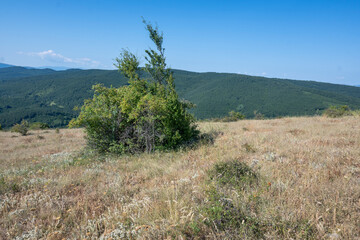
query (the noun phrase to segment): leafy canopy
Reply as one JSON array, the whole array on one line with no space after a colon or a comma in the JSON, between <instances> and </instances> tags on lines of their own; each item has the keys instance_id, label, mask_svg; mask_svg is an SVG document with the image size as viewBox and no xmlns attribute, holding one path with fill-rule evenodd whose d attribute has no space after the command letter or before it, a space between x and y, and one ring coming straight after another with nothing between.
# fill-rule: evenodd
<instances>
[{"instance_id":1,"label":"leafy canopy","mask_svg":"<svg viewBox=\"0 0 360 240\"><path fill-rule=\"evenodd\" d=\"M128 80L129 85L116 88L107 88L101 85L93 86L95 93L92 99L86 100L78 117L70 122L70 127L79 126L85 126L89 146L102 152L130 153L141 152L151 152L157 149L174 149L185 143L195 140L198 136L199 132L196 128L194 117L186 111L192 104L180 101L175 89L173 73L166 65L163 45L163 34L159 32L158 28L143 20L151 40L156 44L156 50L150 49L145 51L147 62L144 69L147 73L147 78L140 78L139 73L139 61L135 55L124 49L116 60L115 66L121 71Z\"/></svg>"}]
</instances>

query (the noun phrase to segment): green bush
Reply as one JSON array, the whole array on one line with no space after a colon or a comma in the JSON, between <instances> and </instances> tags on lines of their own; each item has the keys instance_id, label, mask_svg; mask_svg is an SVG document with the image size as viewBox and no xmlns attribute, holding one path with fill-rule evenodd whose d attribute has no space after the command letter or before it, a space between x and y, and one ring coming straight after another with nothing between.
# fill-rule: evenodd
<instances>
[{"instance_id":1,"label":"green bush","mask_svg":"<svg viewBox=\"0 0 360 240\"><path fill-rule=\"evenodd\" d=\"M245 119L245 115L239 112L231 111L230 111L228 116L225 117L218 120L218 121L225 122L234 122L236 121Z\"/></svg>"},{"instance_id":2,"label":"green bush","mask_svg":"<svg viewBox=\"0 0 360 240\"><path fill-rule=\"evenodd\" d=\"M244 163L237 160L226 162L222 162L215 164L213 168L209 172L208 174L211 180L215 180L215 182L221 186L229 186L237 188L238 187L242 188L243 186L250 185L256 182L258 178L255 172L248 166Z\"/></svg>"},{"instance_id":3,"label":"green bush","mask_svg":"<svg viewBox=\"0 0 360 240\"><path fill-rule=\"evenodd\" d=\"M341 106L331 106L327 109L325 110L323 114L328 117L335 118L345 116L352 115L352 112L348 105L343 105Z\"/></svg>"},{"instance_id":4,"label":"green bush","mask_svg":"<svg viewBox=\"0 0 360 240\"><path fill-rule=\"evenodd\" d=\"M265 118L264 114L261 113L256 110L254 112L254 119L259 120L264 120Z\"/></svg>"},{"instance_id":5,"label":"green bush","mask_svg":"<svg viewBox=\"0 0 360 240\"><path fill-rule=\"evenodd\" d=\"M244 163L236 160L225 162L216 163L213 168L207 172L210 181L208 184L209 186L206 192L208 200L207 204L203 207L203 213L206 217L205 225L206 224L211 227L215 227L215 231L225 232L231 236L243 236L239 238L246 236L252 239L262 238L264 233L263 229L265 224L251 214L247 207L245 207L247 203L243 202L243 206L236 204L235 199L229 197L229 193L236 191L238 196L244 193L244 189L256 188L258 181L258 176L253 170ZM253 205L255 208L257 205Z\"/></svg>"},{"instance_id":6,"label":"green bush","mask_svg":"<svg viewBox=\"0 0 360 240\"><path fill-rule=\"evenodd\" d=\"M155 43L157 50L146 50L147 55L145 68L148 78L139 78L139 62L135 55L124 49L115 65L128 79L129 85L118 88L107 88L101 85L93 86L95 93L92 99L86 100L80 111L78 118L71 120L69 127L85 126L89 146L101 152L127 153L146 152L151 152L155 150L174 149L185 143L190 142L198 138L199 132L196 128L194 117L185 110L192 105L188 103L180 101L175 89L173 74L170 69L166 67L164 52L162 45L164 36L155 28L145 22L151 40Z\"/></svg>"},{"instance_id":7,"label":"green bush","mask_svg":"<svg viewBox=\"0 0 360 240\"><path fill-rule=\"evenodd\" d=\"M32 130L40 130L49 129L49 125L47 123L37 122L33 122L35 123L31 123L29 129Z\"/></svg>"},{"instance_id":8,"label":"green bush","mask_svg":"<svg viewBox=\"0 0 360 240\"><path fill-rule=\"evenodd\" d=\"M0 132L2 129L2 127L0 123Z\"/></svg>"},{"instance_id":9,"label":"green bush","mask_svg":"<svg viewBox=\"0 0 360 240\"><path fill-rule=\"evenodd\" d=\"M21 120L23 121L19 124L15 124L11 129L11 132L14 132L19 133L24 136L26 136L28 132L29 128L29 123L25 120Z\"/></svg>"}]
</instances>

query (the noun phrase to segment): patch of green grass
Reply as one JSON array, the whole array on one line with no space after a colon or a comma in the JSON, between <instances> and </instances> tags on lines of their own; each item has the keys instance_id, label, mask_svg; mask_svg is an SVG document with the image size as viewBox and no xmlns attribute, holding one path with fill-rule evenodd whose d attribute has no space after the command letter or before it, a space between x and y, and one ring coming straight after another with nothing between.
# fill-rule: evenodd
<instances>
[{"instance_id":1,"label":"patch of green grass","mask_svg":"<svg viewBox=\"0 0 360 240\"><path fill-rule=\"evenodd\" d=\"M233 160L233 161L217 163L209 172L209 178L214 181L221 186L231 186L235 188L241 188L246 186L251 185L257 182L258 178L257 174L248 166L244 163L237 160Z\"/></svg>"}]
</instances>

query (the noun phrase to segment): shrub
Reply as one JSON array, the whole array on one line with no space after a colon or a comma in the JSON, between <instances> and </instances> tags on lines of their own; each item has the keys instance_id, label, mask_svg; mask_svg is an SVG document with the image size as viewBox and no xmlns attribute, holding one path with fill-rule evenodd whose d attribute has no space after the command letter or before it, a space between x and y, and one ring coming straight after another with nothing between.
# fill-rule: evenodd
<instances>
[{"instance_id":1,"label":"shrub","mask_svg":"<svg viewBox=\"0 0 360 240\"><path fill-rule=\"evenodd\" d=\"M226 162L222 162L215 164L213 168L208 173L211 180L215 180L215 182L221 186L226 186L239 187L241 188L246 185L250 185L256 182L258 178L256 174L250 167L243 163L237 160Z\"/></svg>"},{"instance_id":2,"label":"shrub","mask_svg":"<svg viewBox=\"0 0 360 240\"><path fill-rule=\"evenodd\" d=\"M222 122L234 122L236 121L245 119L245 115L239 112L231 111L230 113L229 111L229 116L227 116L221 119Z\"/></svg>"},{"instance_id":3,"label":"shrub","mask_svg":"<svg viewBox=\"0 0 360 240\"><path fill-rule=\"evenodd\" d=\"M146 152L151 152L155 150L174 149L185 143L189 142L198 137L199 132L196 128L194 117L185 110L191 107L189 103L180 101L175 89L173 74L170 69L166 67L164 52L162 47L163 35L159 33L158 29L145 22L151 40L155 43L157 50L146 50L146 61L145 70L150 78L144 79L139 77L139 62L135 55L124 49L115 65L128 79L129 85L118 88L108 88L101 85L93 86L95 93L92 99L86 100L77 119L70 121L69 127L80 126L85 126L89 146L101 152L127 153Z\"/></svg>"},{"instance_id":4,"label":"shrub","mask_svg":"<svg viewBox=\"0 0 360 240\"><path fill-rule=\"evenodd\" d=\"M264 120L265 118L264 114L261 113L256 110L254 112L254 119L259 120Z\"/></svg>"},{"instance_id":5,"label":"shrub","mask_svg":"<svg viewBox=\"0 0 360 240\"><path fill-rule=\"evenodd\" d=\"M236 121L245 119L245 115L239 112L231 111L230 111L228 115L229 116L226 116L222 118L215 118L210 121L219 122L234 122Z\"/></svg>"},{"instance_id":6,"label":"shrub","mask_svg":"<svg viewBox=\"0 0 360 240\"><path fill-rule=\"evenodd\" d=\"M26 136L28 132L29 128L29 123L27 121L23 120L22 121L20 124L16 124L11 128L11 132L15 132L19 133L24 136Z\"/></svg>"},{"instance_id":7,"label":"shrub","mask_svg":"<svg viewBox=\"0 0 360 240\"><path fill-rule=\"evenodd\" d=\"M264 233L262 229L265 225L256 218L248 211L246 205L248 203L243 202L244 206L236 204L233 198L229 197L229 193L235 191L237 192L237 197L244 193L244 189L248 189L257 186L258 180L257 174L249 167L244 163L240 162L236 160L226 162L222 162L215 164L208 174L210 180L209 187L206 192L208 201L203 210L207 220L204 222L211 227L215 227L215 231L225 232L230 235L229 239L234 236L246 236L252 239L262 238ZM232 191L226 191L226 189L230 189Z\"/></svg>"},{"instance_id":8,"label":"shrub","mask_svg":"<svg viewBox=\"0 0 360 240\"><path fill-rule=\"evenodd\" d=\"M351 110L348 105L344 105L340 106L331 106L327 109L325 110L323 114L328 117L335 118L344 116L353 115L351 114Z\"/></svg>"},{"instance_id":9,"label":"shrub","mask_svg":"<svg viewBox=\"0 0 360 240\"><path fill-rule=\"evenodd\" d=\"M0 123L0 132L2 129L2 127Z\"/></svg>"},{"instance_id":10,"label":"shrub","mask_svg":"<svg viewBox=\"0 0 360 240\"><path fill-rule=\"evenodd\" d=\"M42 130L50 128L48 127L50 126L46 123L38 122L33 122L35 123L31 123L29 129L32 130Z\"/></svg>"}]
</instances>

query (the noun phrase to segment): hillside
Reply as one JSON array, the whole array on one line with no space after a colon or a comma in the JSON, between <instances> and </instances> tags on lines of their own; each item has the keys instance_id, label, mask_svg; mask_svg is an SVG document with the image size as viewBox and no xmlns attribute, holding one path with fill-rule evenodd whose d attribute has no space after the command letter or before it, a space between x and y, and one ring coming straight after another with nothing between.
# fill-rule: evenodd
<instances>
[{"instance_id":1,"label":"hillside","mask_svg":"<svg viewBox=\"0 0 360 240\"><path fill-rule=\"evenodd\" d=\"M0 63L0 68L14 67L13 66L13 65L6 64L2 63Z\"/></svg>"},{"instance_id":2,"label":"hillside","mask_svg":"<svg viewBox=\"0 0 360 240\"><path fill-rule=\"evenodd\" d=\"M48 75L54 73L55 73L55 71L50 69L31 69L22 67L18 67L12 66L14 67L10 67L0 68L0 81L6 81L18 78L27 77L44 75Z\"/></svg>"},{"instance_id":3,"label":"hillside","mask_svg":"<svg viewBox=\"0 0 360 240\"><path fill-rule=\"evenodd\" d=\"M214 137L214 144L205 144L193 149L128 156L97 156L83 149L85 145L83 129L61 129L58 134L55 130L33 131L27 137L8 132L0 132L0 239L196 239L360 239L360 213L359 209L360 189L360 117L333 119L321 117L302 117L269 120L246 120L230 123L200 123L201 130ZM235 163L235 170L220 168ZM211 177L215 170L216 177Z\"/></svg>"},{"instance_id":4,"label":"hillside","mask_svg":"<svg viewBox=\"0 0 360 240\"><path fill-rule=\"evenodd\" d=\"M256 109L267 117L311 115L321 112L330 105L348 105L352 108L356 109L360 108L360 88L348 86L308 81L298 81L282 79L258 77L237 74L215 73L198 73L179 70L174 70L176 88L181 98L189 100L197 105L196 109L191 110L197 118L202 119L221 117L227 115L230 110L241 111L248 117L253 117L253 113ZM97 83L102 83L106 86L112 86L117 87L126 83L125 79L117 70L87 70L71 69L64 71L56 71L49 69L29 69L18 67L0 68L0 124L4 127L9 127L23 119L45 122L54 127L65 126L71 118L76 116L77 112L73 111L74 106L81 106L84 100L92 96L91 86Z\"/></svg>"}]
</instances>

